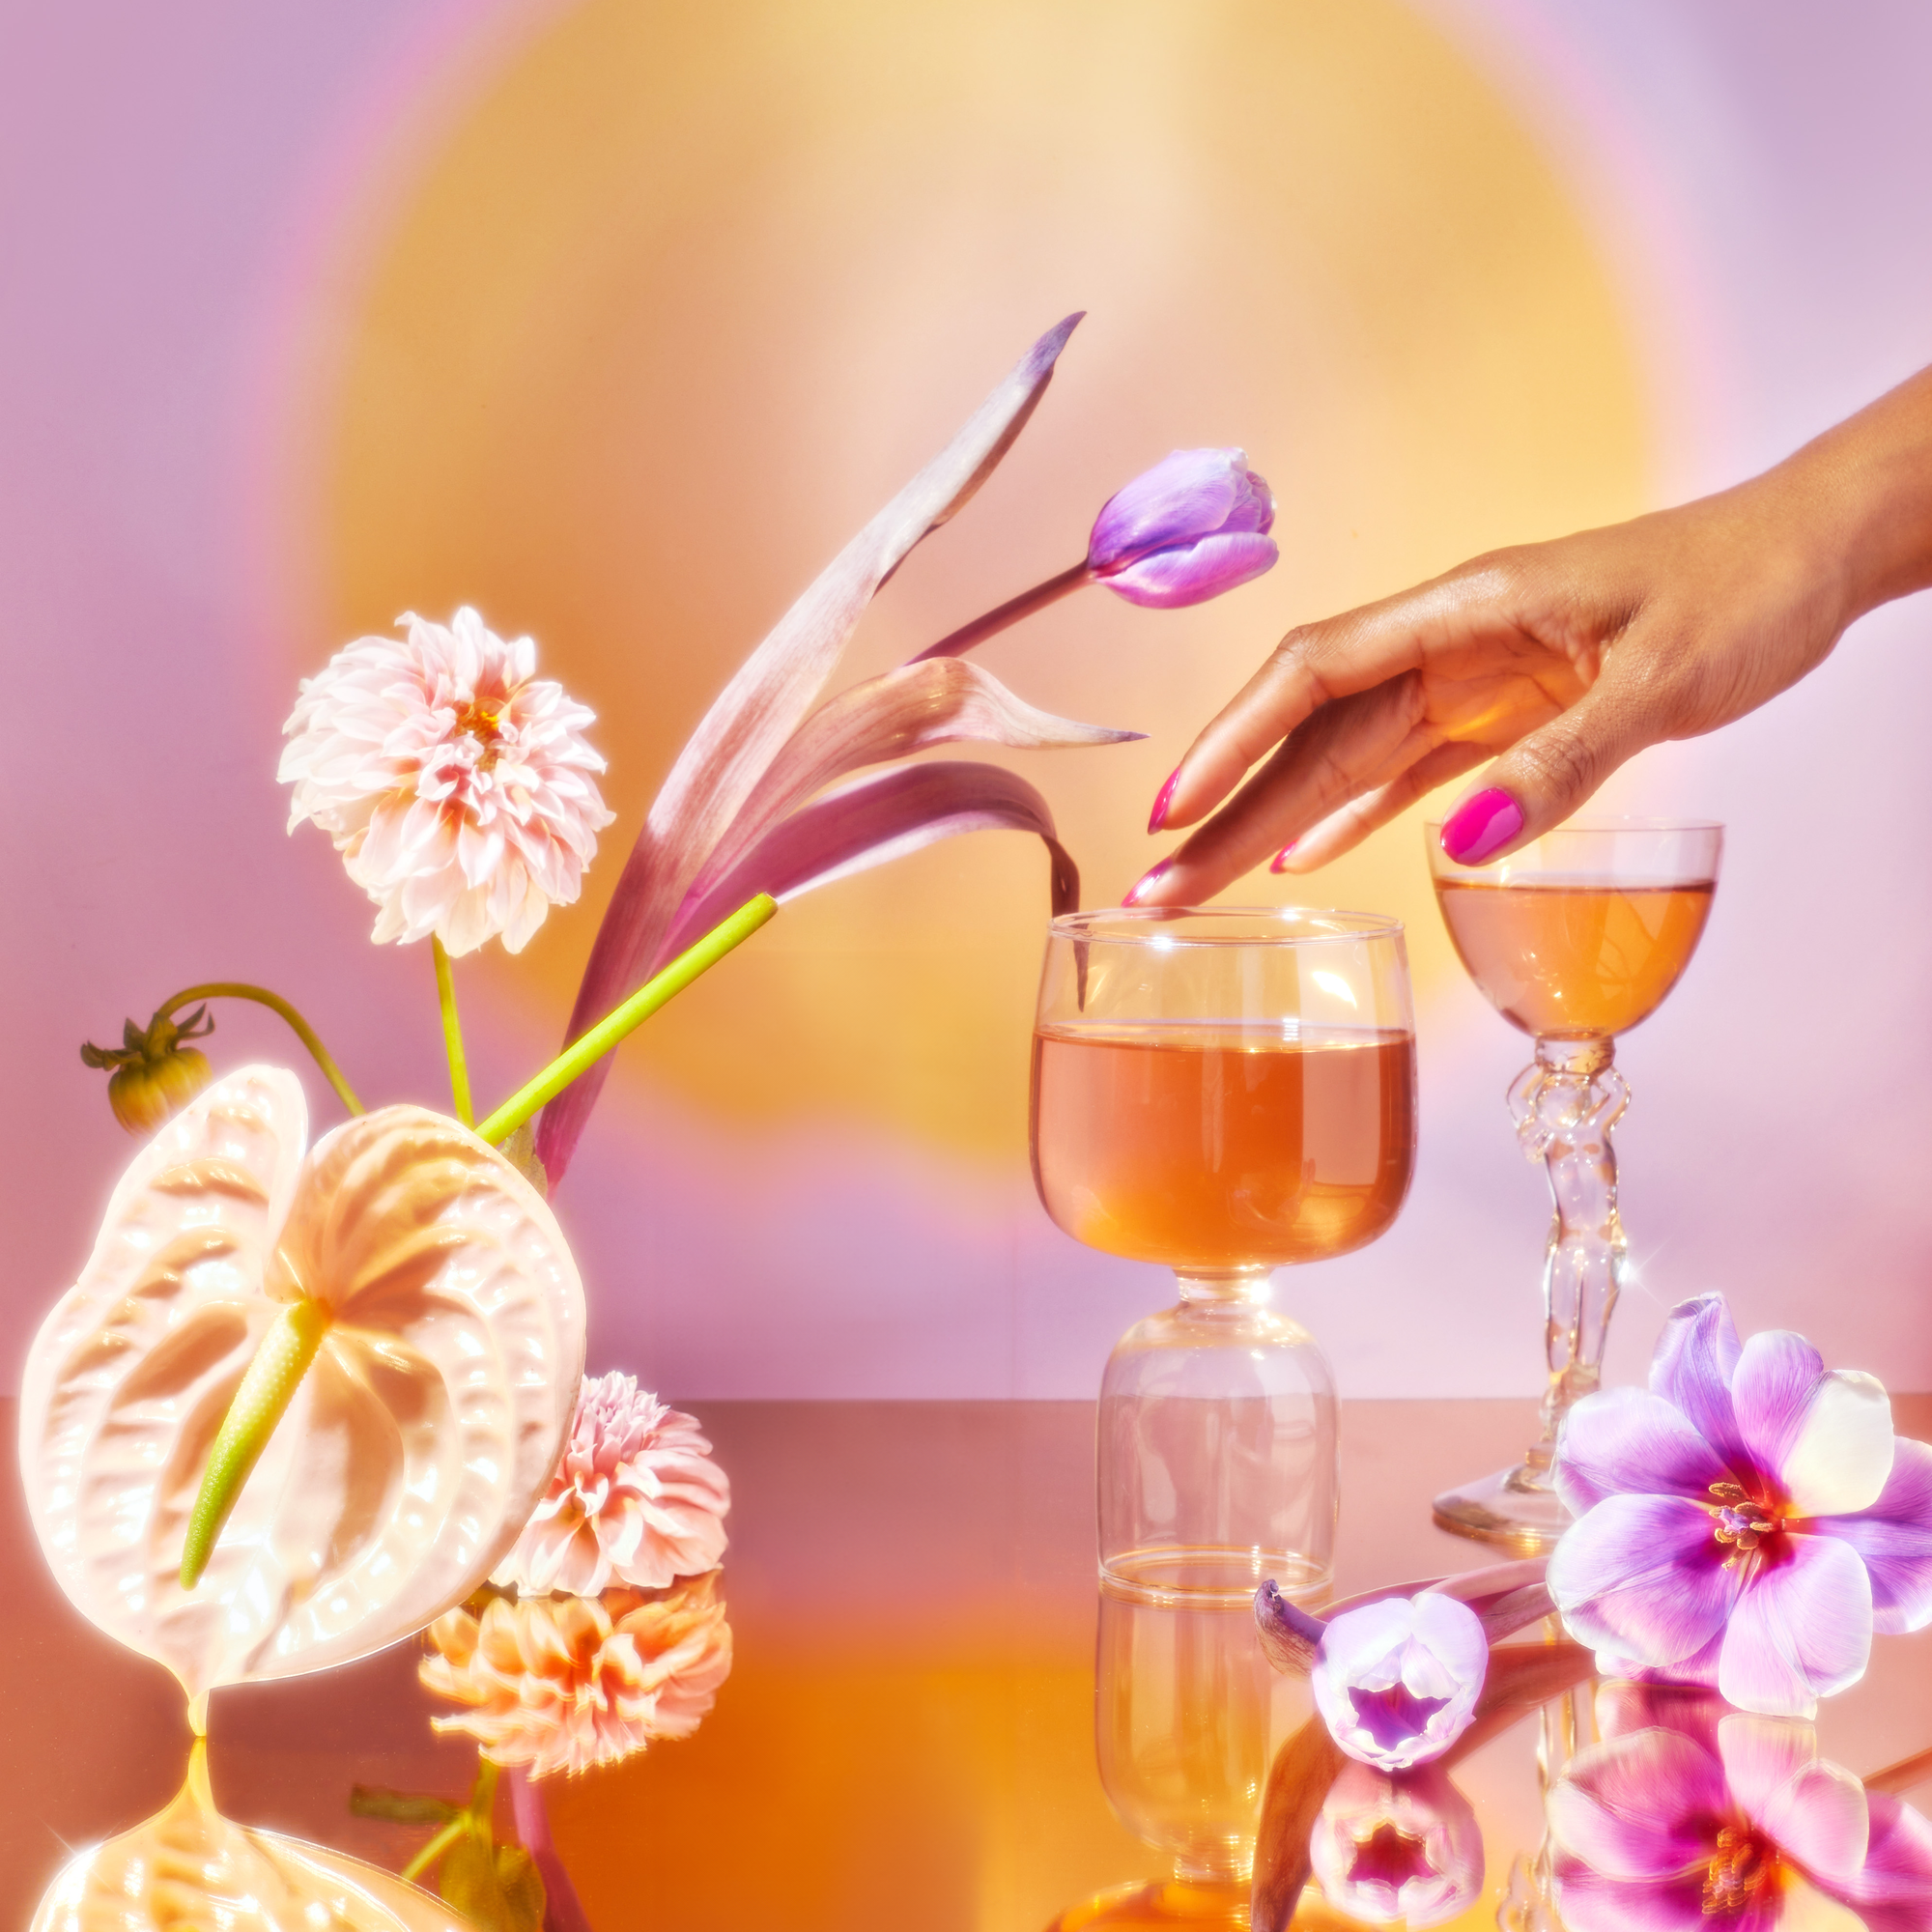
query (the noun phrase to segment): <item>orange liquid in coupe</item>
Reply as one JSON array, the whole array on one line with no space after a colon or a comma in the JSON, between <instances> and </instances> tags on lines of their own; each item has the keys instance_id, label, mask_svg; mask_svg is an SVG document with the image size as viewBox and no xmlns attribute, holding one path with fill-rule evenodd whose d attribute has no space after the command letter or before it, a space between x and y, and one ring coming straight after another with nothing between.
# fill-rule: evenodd
<instances>
[{"instance_id":1,"label":"orange liquid in coupe","mask_svg":"<svg viewBox=\"0 0 1932 1932\"><path fill-rule=\"evenodd\" d=\"M1620 1035L1646 1018L1672 989L1698 944L1712 905L1714 881L1643 887L1553 882L1506 882L1436 880L1437 896L1455 948L1474 981L1503 1015L1528 1034L1548 1039L1589 1039Z\"/></svg>"},{"instance_id":2,"label":"orange liquid in coupe","mask_svg":"<svg viewBox=\"0 0 1932 1932\"><path fill-rule=\"evenodd\" d=\"M1410 1183L1414 1138L1413 1041L1406 1034L1333 1031L1294 1038L1228 1025L1163 1026L1042 1028L1035 1037L1033 1070L1034 1168L1041 1200L1060 1228L1099 1250L1200 1272L1295 1263L1339 1255L1372 1240L1391 1223Z\"/></svg>"}]
</instances>

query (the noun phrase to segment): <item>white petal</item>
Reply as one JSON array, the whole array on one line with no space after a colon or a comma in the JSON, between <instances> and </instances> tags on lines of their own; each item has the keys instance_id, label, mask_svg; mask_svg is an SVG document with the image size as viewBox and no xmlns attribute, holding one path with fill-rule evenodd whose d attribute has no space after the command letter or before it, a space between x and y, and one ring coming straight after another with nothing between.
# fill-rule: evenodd
<instances>
[{"instance_id":1,"label":"white petal","mask_svg":"<svg viewBox=\"0 0 1932 1932\"><path fill-rule=\"evenodd\" d=\"M1857 1513L1875 1503L1890 1473L1895 1449L1890 1405L1883 1384L1869 1375L1853 1371L1832 1371L1821 1379L1779 1474L1795 1515L1807 1517Z\"/></svg>"}]
</instances>

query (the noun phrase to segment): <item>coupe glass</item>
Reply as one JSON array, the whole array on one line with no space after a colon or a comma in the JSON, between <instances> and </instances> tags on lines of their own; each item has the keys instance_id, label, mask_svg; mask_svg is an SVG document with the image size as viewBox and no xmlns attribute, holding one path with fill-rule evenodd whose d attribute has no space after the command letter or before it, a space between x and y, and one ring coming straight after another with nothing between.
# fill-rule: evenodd
<instances>
[{"instance_id":1,"label":"coupe glass","mask_svg":"<svg viewBox=\"0 0 1932 1932\"><path fill-rule=\"evenodd\" d=\"M1311 1336L1269 1305L1273 1268L1340 1255L1375 1239L1393 1220L1409 1186L1415 1131L1412 1013L1401 924L1381 916L1287 909L1151 908L1061 917L1050 927L1037 1011L1032 1080L1033 1164L1041 1201L1060 1228L1095 1249L1174 1268L1179 1301L1133 1326L1113 1350L1101 1385L1097 1448L1101 1677L1098 1734L1103 1782L1124 1821L1192 1880L1238 1873L1249 1860L1263 1785L1285 1708L1253 1635L1251 1599L1264 1577L1304 1600L1329 1588L1336 1509L1337 1415L1332 1375Z\"/></svg>"},{"instance_id":2,"label":"coupe glass","mask_svg":"<svg viewBox=\"0 0 1932 1932\"><path fill-rule=\"evenodd\" d=\"M1540 1436L1520 1464L1435 1499L1434 1515L1442 1527L1534 1553L1551 1548L1570 1519L1549 1479L1558 1431L1570 1406L1598 1386L1608 1321L1618 1296L1625 1261L1611 1132L1629 1103L1630 1090L1613 1064L1615 1038L1645 1020L1670 992L1691 958L1709 916L1719 866L1723 828L1710 822L1608 819L1563 826L1492 867L1457 866L1441 849L1439 824L1425 827L1433 882L1456 952L1477 985L1507 1020L1536 1039L1535 1058L1509 1089L1508 1100L1524 1154L1545 1163L1555 1210L1543 1271L1548 1372Z\"/></svg>"}]
</instances>

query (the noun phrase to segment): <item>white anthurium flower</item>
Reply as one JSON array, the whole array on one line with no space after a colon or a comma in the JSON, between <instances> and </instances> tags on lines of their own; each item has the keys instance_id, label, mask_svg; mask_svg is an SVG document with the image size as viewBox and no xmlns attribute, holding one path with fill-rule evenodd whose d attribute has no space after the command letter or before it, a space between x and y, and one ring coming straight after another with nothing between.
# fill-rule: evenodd
<instances>
[{"instance_id":1,"label":"white anthurium flower","mask_svg":"<svg viewBox=\"0 0 1932 1932\"><path fill-rule=\"evenodd\" d=\"M195 1699L220 1684L298 1674L371 1653L416 1631L476 1589L508 1552L547 1487L567 1435L582 1370L585 1314L581 1279L550 1208L509 1162L458 1122L412 1106L353 1118L307 1151L303 1093L293 1073L256 1065L234 1072L199 1096L138 1154L117 1186L87 1267L42 1325L28 1358L21 1403L21 1464L34 1526L53 1572L75 1606L113 1637L167 1665ZM188 1521L217 1433L259 1345L293 1310L321 1331L319 1346L190 1590L180 1580Z\"/></svg>"}]
</instances>

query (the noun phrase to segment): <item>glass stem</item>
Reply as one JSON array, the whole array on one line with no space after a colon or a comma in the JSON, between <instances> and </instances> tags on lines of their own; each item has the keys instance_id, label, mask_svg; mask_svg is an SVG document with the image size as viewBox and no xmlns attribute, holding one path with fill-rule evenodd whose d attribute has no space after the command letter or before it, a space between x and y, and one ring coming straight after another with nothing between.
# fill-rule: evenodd
<instances>
[{"instance_id":1,"label":"glass stem","mask_svg":"<svg viewBox=\"0 0 1932 1932\"><path fill-rule=\"evenodd\" d=\"M1544 1277L1548 1386L1542 1403L1542 1435L1527 1456L1525 1474L1546 1487L1562 1420L1574 1403L1599 1386L1607 1325L1620 1291L1627 1247L1618 1213L1616 1170L1610 1133L1630 1102L1630 1090L1613 1064L1612 1040L1575 1042L1538 1040L1536 1058L1510 1089L1509 1102L1525 1156L1545 1162L1554 1208Z\"/></svg>"}]
</instances>

